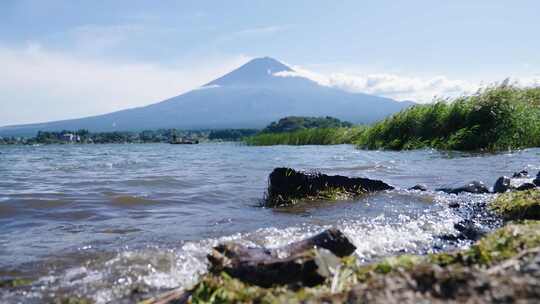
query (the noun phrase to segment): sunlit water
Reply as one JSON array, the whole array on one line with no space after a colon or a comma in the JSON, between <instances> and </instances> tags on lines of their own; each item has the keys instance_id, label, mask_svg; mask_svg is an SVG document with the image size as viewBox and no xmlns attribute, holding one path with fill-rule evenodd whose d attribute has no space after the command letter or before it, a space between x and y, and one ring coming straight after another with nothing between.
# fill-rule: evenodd
<instances>
[{"instance_id":1,"label":"sunlit water","mask_svg":"<svg viewBox=\"0 0 540 304\"><path fill-rule=\"evenodd\" d=\"M357 247L356 254L363 262L404 252L423 253L470 245L440 240L442 235L455 234L454 224L466 217L470 206L490 200L492 195L448 195L433 191L423 192L403 190L416 184L425 184L431 189L448 186L459 186L471 180L480 180L491 186L498 177L523 169L536 173L540 167L540 149L488 155L440 152L429 150L405 152L360 151L351 146L253 147L228 144L173 145L164 144L122 145L0 146L0 278L29 277L35 281L30 287L0 290L0 302L40 302L65 294L85 296L101 304L127 298L136 290L152 294L176 287L190 287L206 269L206 253L219 242L232 240L253 246L279 246L304 238L331 226L341 228ZM291 208L271 209L259 207L267 185L267 175L279 166L380 179L395 186L397 190L368 195L353 201L312 203ZM458 201L462 207L455 210L447 206Z\"/></svg>"}]
</instances>

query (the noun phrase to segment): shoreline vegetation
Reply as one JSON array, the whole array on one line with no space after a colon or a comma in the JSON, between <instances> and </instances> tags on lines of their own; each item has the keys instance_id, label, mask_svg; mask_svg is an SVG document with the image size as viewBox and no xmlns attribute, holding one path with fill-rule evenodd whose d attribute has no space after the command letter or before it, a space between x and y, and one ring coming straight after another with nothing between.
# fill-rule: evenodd
<instances>
[{"instance_id":1,"label":"shoreline vegetation","mask_svg":"<svg viewBox=\"0 0 540 304\"><path fill-rule=\"evenodd\" d=\"M268 128L253 136L246 139L246 144L263 146L276 145L314 145L355 144L359 149L407 150L429 148L445 150L476 151L502 151L540 146L540 88L522 88L504 84L482 90L473 95L449 99L437 99L433 103L412 106L370 126L326 127L311 126L293 130L281 128ZM279 125L281 121L272 125Z\"/></svg>"},{"instance_id":2,"label":"shoreline vegetation","mask_svg":"<svg viewBox=\"0 0 540 304\"><path fill-rule=\"evenodd\" d=\"M493 87L482 90L471 96L461 97L451 100L436 100L433 104L417 105L402 111L366 129L355 143L358 147L366 149L378 149L401 150L429 148L470 151L476 150L493 151L500 151L540 146L540 88L519 88L503 84L497 87Z\"/></svg>"}]
</instances>

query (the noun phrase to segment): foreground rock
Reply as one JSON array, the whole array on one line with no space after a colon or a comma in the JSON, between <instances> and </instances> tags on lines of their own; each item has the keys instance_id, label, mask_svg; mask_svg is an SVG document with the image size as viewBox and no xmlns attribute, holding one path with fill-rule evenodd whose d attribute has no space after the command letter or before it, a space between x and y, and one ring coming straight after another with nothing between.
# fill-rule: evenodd
<instances>
[{"instance_id":1,"label":"foreground rock","mask_svg":"<svg viewBox=\"0 0 540 304\"><path fill-rule=\"evenodd\" d=\"M351 178L337 175L333 176L319 173L303 173L290 168L277 168L269 175L269 183L267 195L265 202L266 206L270 207L274 207L293 204L301 200L309 200L328 199L332 200L349 198L366 193L394 189L393 187L379 180L373 180L365 178Z\"/></svg>"},{"instance_id":2,"label":"foreground rock","mask_svg":"<svg viewBox=\"0 0 540 304\"><path fill-rule=\"evenodd\" d=\"M330 229L305 240L300 241L278 249L256 248L251 248L236 244L222 244L214 248L208 259L210 263L210 271L217 274L223 272L245 283L266 287L278 285L314 286L323 282L330 272L331 264L339 263L338 257L344 257L352 254L356 248L339 230Z\"/></svg>"},{"instance_id":3,"label":"foreground rock","mask_svg":"<svg viewBox=\"0 0 540 304\"><path fill-rule=\"evenodd\" d=\"M385 259L373 264L359 265L353 257L341 258L339 271L315 287L301 287L275 286L264 288L241 281L223 273L208 274L192 291L190 301L194 303L342 303L421 303L454 302L491 303L535 302L540 296L540 222L528 221L517 224L510 224L484 237L468 249L449 253L432 254L425 256L404 255Z\"/></svg>"}]
</instances>

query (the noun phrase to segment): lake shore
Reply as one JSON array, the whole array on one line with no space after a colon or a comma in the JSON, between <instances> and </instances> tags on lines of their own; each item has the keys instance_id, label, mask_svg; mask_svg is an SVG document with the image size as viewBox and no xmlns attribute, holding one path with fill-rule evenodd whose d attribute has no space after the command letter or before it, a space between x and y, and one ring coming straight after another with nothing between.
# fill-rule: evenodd
<instances>
[{"instance_id":1,"label":"lake shore","mask_svg":"<svg viewBox=\"0 0 540 304\"><path fill-rule=\"evenodd\" d=\"M484 302L496 302L531 301L540 297L540 291L537 287L540 280L540 270L537 265L540 258L540 223L538 214L540 189L517 193L505 193L496 198L488 207L497 212L500 216L513 219L500 228L486 235L468 249L424 256L412 255L403 255L387 258L372 264L360 264L353 256L342 258L340 263L323 283L314 287L277 286L268 288L246 283L223 272L212 273L207 275L192 289L170 297L192 303L213 303L232 302L255 303L328 303L359 302L411 303L420 301L437 302L455 301ZM173 303L172 299L163 301L150 299L143 303ZM511 211L505 207L509 205L516 209Z\"/></svg>"}]
</instances>

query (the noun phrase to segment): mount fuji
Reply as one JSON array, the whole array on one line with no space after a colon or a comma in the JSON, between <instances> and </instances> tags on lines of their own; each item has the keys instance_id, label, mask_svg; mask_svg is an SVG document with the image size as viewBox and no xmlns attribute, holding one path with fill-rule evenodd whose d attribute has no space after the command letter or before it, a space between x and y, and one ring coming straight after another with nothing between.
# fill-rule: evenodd
<instances>
[{"instance_id":1,"label":"mount fuji","mask_svg":"<svg viewBox=\"0 0 540 304\"><path fill-rule=\"evenodd\" d=\"M147 106L123 110L107 114L83 118L41 123L0 127L0 135L9 136L33 135L39 130L50 131L87 129L93 132L122 131L138 131L148 129L170 128L191 129L248 128L260 128L275 120L287 116L330 116L356 123L369 123L379 120L414 104L410 102L400 102L387 98L360 93L352 93L321 85L307 78L284 74L295 72L292 68L272 58L266 57L254 59L233 71L196 89L175 97Z\"/></svg>"}]
</instances>

